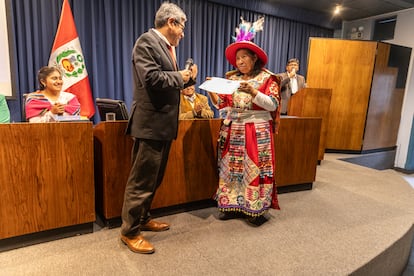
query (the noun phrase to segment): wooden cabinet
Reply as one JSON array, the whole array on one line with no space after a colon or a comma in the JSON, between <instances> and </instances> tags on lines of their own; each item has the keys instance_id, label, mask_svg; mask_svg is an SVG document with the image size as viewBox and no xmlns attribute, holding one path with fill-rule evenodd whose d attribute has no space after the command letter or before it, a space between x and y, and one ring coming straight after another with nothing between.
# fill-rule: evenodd
<instances>
[{"instance_id":1,"label":"wooden cabinet","mask_svg":"<svg viewBox=\"0 0 414 276\"><path fill-rule=\"evenodd\" d=\"M411 48L381 42L317 38L310 38L308 63L307 82L307 87L332 89L332 93L326 142L326 149L343 151L360 152L393 148L396 144L406 79L411 53Z\"/></svg>"}]
</instances>

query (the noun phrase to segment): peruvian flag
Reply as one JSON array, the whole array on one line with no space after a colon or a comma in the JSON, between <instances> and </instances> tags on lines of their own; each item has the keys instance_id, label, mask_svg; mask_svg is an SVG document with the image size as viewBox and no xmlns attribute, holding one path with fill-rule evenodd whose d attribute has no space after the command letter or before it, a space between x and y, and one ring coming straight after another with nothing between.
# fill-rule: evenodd
<instances>
[{"instance_id":1,"label":"peruvian flag","mask_svg":"<svg viewBox=\"0 0 414 276\"><path fill-rule=\"evenodd\" d=\"M62 90L76 95L80 103L81 107L80 115L90 118L95 114L95 108L88 76L80 43L71 9L68 0L64 0L62 8L61 15L49 62L49 66L53 66L57 67L61 70L63 79L63 85Z\"/></svg>"}]
</instances>

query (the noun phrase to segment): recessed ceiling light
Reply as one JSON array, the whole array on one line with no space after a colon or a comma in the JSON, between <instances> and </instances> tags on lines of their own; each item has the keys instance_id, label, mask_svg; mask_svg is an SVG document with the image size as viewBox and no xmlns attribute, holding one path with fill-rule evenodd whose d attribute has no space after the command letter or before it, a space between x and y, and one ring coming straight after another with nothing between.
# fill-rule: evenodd
<instances>
[{"instance_id":1,"label":"recessed ceiling light","mask_svg":"<svg viewBox=\"0 0 414 276\"><path fill-rule=\"evenodd\" d=\"M336 5L335 9L334 10L334 15L339 15L341 11L341 7L342 9L341 5Z\"/></svg>"}]
</instances>

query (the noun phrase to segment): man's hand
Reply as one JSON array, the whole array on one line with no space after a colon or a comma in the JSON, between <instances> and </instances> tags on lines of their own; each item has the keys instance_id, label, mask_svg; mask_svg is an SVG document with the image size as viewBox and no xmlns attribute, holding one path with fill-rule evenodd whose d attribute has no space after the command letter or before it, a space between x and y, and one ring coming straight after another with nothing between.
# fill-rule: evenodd
<instances>
[{"instance_id":1,"label":"man's hand","mask_svg":"<svg viewBox=\"0 0 414 276\"><path fill-rule=\"evenodd\" d=\"M188 83L189 79L190 81L191 74L191 70L182 70L178 72L181 74L181 75L184 83Z\"/></svg>"},{"instance_id":2,"label":"man's hand","mask_svg":"<svg viewBox=\"0 0 414 276\"><path fill-rule=\"evenodd\" d=\"M194 81L196 79L198 72L198 66L195 64L194 64L190 67L191 73L191 77Z\"/></svg>"},{"instance_id":3,"label":"man's hand","mask_svg":"<svg viewBox=\"0 0 414 276\"><path fill-rule=\"evenodd\" d=\"M293 69L289 72L288 73L289 78L292 78L296 76L296 69L295 68L291 68Z\"/></svg>"},{"instance_id":4,"label":"man's hand","mask_svg":"<svg viewBox=\"0 0 414 276\"><path fill-rule=\"evenodd\" d=\"M196 115L201 115L201 112L203 107L200 103L196 103L194 106L194 111L198 114Z\"/></svg>"}]
</instances>

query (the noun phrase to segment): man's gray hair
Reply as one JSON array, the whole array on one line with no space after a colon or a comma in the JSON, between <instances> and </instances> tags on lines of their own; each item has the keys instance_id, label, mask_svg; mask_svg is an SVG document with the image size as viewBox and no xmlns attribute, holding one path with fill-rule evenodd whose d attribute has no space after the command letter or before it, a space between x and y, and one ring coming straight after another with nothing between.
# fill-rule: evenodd
<instances>
[{"instance_id":1,"label":"man's gray hair","mask_svg":"<svg viewBox=\"0 0 414 276\"><path fill-rule=\"evenodd\" d=\"M162 3L155 16L155 28L160 28L167 24L169 18L173 18L179 23L185 22L187 19L185 14L180 7L173 3L165 2L163 3Z\"/></svg>"}]
</instances>

